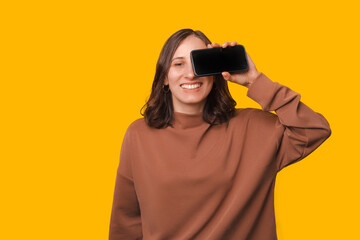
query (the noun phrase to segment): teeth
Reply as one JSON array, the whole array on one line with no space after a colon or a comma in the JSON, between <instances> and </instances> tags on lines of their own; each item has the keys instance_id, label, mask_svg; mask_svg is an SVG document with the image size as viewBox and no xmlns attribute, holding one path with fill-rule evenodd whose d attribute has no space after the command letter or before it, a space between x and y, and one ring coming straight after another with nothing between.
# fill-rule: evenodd
<instances>
[{"instance_id":1,"label":"teeth","mask_svg":"<svg viewBox=\"0 0 360 240\"><path fill-rule=\"evenodd\" d=\"M191 89L199 88L201 86L200 82L199 84L195 84L187 85L185 84L181 85L182 88Z\"/></svg>"}]
</instances>

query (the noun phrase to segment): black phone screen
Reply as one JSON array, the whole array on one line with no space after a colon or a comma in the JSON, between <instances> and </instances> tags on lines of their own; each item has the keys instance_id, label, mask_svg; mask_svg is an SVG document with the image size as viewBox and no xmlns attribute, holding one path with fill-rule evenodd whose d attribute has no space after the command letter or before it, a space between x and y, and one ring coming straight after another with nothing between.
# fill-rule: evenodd
<instances>
[{"instance_id":1,"label":"black phone screen","mask_svg":"<svg viewBox=\"0 0 360 240\"><path fill-rule=\"evenodd\" d=\"M229 46L225 48L219 47L203 49L194 50L190 52L193 69L196 76L204 76L211 75L220 74L225 71L230 72L228 73L235 72L244 71L248 70L248 64L246 56L245 49L242 45L237 45L233 46Z\"/></svg>"}]
</instances>

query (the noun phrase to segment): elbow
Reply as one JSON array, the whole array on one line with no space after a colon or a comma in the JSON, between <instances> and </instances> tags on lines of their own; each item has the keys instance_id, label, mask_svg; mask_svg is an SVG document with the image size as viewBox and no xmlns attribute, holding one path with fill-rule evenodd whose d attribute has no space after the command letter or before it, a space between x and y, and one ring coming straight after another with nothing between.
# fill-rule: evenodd
<instances>
[{"instance_id":1,"label":"elbow","mask_svg":"<svg viewBox=\"0 0 360 240\"><path fill-rule=\"evenodd\" d=\"M323 131L322 132L323 136L322 134L323 141L324 141L330 137L332 133L332 130L331 130L329 122L321 115L324 121L323 120L322 126L323 127L321 127Z\"/></svg>"},{"instance_id":2,"label":"elbow","mask_svg":"<svg viewBox=\"0 0 360 240\"><path fill-rule=\"evenodd\" d=\"M332 132L330 127L325 127L327 128L323 128L323 130L322 130L320 135L319 133L319 140L321 143L328 139L331 136Z\"/></svg>"},{"instance_id":3,"label":"elbow","mask_svg":"<svg viewBox=\"0 0 360 240\"><path fill-rule=\"evenodd\" d=\"M325 130L324 137L325 139L323 140L325 140L331 136L332 132L332 131L328 122L326 120L326 124L327 123L325 128L323 129Z\"/></svg>"},{"instance_id":4,"label":"elbow","mask_svg":"<svg viewBox=\"0 0 360 240\"><path fill-rule=\"evenodd\" d=\"M318 131L313 131L309 136L308 134L307 143L307 147L310 152L311 152L321 145L324 142L331 136L332 132L330 127L323 127L323 128L316 130Z\"/></svg>"},{"instance_id":5,"label":"elbow","mask_svg":"<svg viewBox=\"0 0 360 240\"><path fill-rule=\"evenodd\" d=\"M332 132L330 127L326 127L328 128L324 128L320 136L319 135L318 145L320 145L324 142L331 136Z\"/></svg>"},{"instance_id":6,"label":"elbow","mask_svg":"<svg viewBox=\"0 0 360 240\"><path fill-rule=\"evenodd\" d=\"M327 132L326 139L330 137L332 133L332 131L330 127L328 129L327 127Z\"/></svg>"}]
</instances>

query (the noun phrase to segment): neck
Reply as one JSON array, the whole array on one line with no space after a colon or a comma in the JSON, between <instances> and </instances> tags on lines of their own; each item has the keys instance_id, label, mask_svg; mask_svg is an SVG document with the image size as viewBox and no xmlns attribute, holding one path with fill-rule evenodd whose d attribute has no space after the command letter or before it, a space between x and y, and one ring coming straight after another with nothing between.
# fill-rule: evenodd
<instances>
[{"instance_id":1,"label":"neck","mask_svg":"<svg viewBox=\"0 0 360 240\"><path fill-rule=\"evenodd\" d=\"M188 114L195 114L203 112L205 105L206 99L202 101L197 103L187 104L182 103L175 99L173 99L174 103L173 101L174 112L176 112Z\"/></svg>"},{"instance_id":2,"label":"neck","mask_svg":"<svg viewBox=\"0 0 360 240\"><path fill-rule=\"evenodd\" d=\"M191 113L186 113L174 111L174 119L173 123L174 128L179 129L186 129L198 127L204 125L208 125L208 124L203 118L203 112Z\"/></svg>"}]
</instances>

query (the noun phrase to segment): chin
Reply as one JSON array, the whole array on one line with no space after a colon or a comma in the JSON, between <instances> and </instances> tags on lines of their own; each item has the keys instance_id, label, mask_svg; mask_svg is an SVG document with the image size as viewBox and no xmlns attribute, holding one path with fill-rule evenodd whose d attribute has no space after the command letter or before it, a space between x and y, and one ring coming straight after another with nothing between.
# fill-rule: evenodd
<instances>
[{"instance_id":1,"label":"chin","mask_svg":"<svg viewBox=\"0 0 360 240\"><path fill-rule=\"evenodd\" d=\"M195 98L197 99L191 98L186 98L188 99L183 99L183 103L190 104L198 104L204 101L206 99L200 98Z\"/></svg>"}]
</instances>

